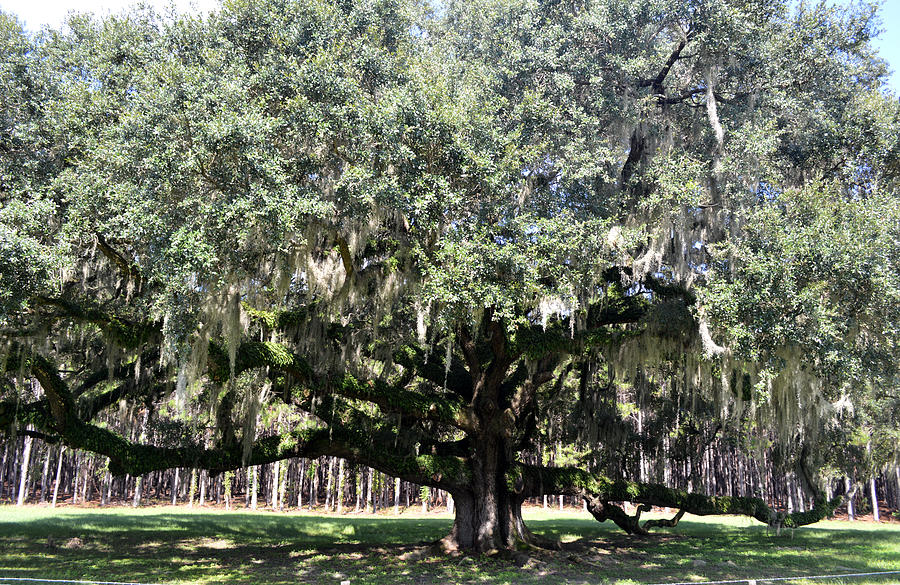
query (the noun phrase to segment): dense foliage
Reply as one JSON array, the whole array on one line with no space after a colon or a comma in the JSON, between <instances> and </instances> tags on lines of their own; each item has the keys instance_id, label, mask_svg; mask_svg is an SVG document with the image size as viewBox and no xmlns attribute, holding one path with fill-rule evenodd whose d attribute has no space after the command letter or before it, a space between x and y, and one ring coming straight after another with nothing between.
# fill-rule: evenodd
<instances>
[{"instance_id":1,"label":"dense foliage","mask_svg":"<svg viewBox=\"0 0 900 585\"><path fill-rule=\"evenodd\" d=\"M506 0L468 2L232 0L208 18L162 18L146 10L107 18L72 17L64 30L25 34L13 16L1 15L0 308L6 370L0 423L108 456L118 473L193 465L217 471L294 456L336 455L454 494L458 517L448 544L489 550L532 539L518 510L526 496L561 493L582 496L598 520L611 519L632 533L647 530L614 503L624 500L696 512L746 514L778 526L817 521L835 506L822 495L815 469L848 470L896 458L900 223L900 107L882 85L886 66L869 44L878 24L874 7L833 8L773 0L555 2ZM716 498L675 489L649 463L689 452L710 428L730 434L743 450L773 448L817 504L811 512L784 515L757 498ZM129 401L147 406L150 424L167 427L165 445L120 435L90 421L101 412ZM258 437L259 413L282 403L281 433ZM556 442L572 451L549 466L540 446ZM864 450L830 448L857 443L868 436Z\"/></svg>"}]
</instances>

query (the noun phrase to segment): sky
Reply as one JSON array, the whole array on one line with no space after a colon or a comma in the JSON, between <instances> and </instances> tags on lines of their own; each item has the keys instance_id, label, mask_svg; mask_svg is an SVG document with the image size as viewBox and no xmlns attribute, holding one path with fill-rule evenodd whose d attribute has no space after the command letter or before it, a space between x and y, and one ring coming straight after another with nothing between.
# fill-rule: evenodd
<instances>
[{"instance_id":1,"label":"sky","mask_svg":"<svg viewBox=\"0 0 900 585\"><path fill-rule=\"evenodd\" d=\"M136 0L0 0L0 9L16 14L23 21L28 29L35 31L46 25L56 27L60 25L69 11L81 12L90 11L99 14L122 11L126 7L136 3ZM876 43L882 56L888 61L893 72L890 83L895 94L900 96L900 0L883 0L881 16L883 33ZM207 12L218 6L220 0L143 0L161 11L173 4L177 11ZM837 4L848 4L857 0L830 0Z\"/></svg>"}]
</instances>

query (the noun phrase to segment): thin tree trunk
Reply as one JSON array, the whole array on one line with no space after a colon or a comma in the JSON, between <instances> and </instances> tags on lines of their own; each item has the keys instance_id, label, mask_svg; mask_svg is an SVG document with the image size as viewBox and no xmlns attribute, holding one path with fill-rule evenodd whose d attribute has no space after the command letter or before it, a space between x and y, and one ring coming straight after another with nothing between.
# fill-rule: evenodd
<instances>
[{"instance_id":1,"label":"thin tree trunk","mask_svg":"<svg viewBox=\"0 0 900 585\"><path fill-rule=\"evenodd\" d=\"M201 508L205 505L207 497L208 483L208 470L202 469L199 475L199 497L198 504Z\"/></svg>"},{"instance_id":2,"label":"thin tree trunk","mask_svg":"<svg viewBox=\"0 0 900 585\"><path fill-rule=\"evenodd\" d=\"M49 467L53 449L48 445L46 449L46 452L42 469L40 493L40 503L44 504L47 500L47 494L49 479Z\"/></svg>"},{"instance_id":3,"label":"thin tree trunk","mask_svg":"<svg viewBox=\"0 0 900 585\"><path fill-rule=\"evenodd\" d=\"M302 510L303 506L303 491L306 469L306 459L301 459L299 464L298 483L298 491L297 506L298 510Z\"/></svg>"},{"instance_id":4,"label":"thin tree trunk","mask_svg":"<svg viewBox=\"0 0 900 585\"><path fill-rule=\"evenodd\" d=\"M105 475L105 497L106 505L110 505L112 502L112 492L114 479L112 475L109 471L109 458L107 458L107 467Z\"/></svg>"},{"instance_id":5,"label":"thin tree trunk","mask_svg":"<svg viewBox=\"0 0 900 585\"><path fill-rule=\"evenodd\" d=\"M175 468L171 491L171 505L176 507L177 503L178 491L179 486L180 468Z\"/></svg>"},{"instance_id":6,"label":"thin tree trunk","mask_svg":"<svg viewBox=\"0 0 900 585\"><path fill-rule=\"evenodd\" d=\"M11 502L15 500L17 496L16 490L17 490L19 483L18 479L21 472L20 463L20 455L21 451L18 447L18 441L13 441L12 448L13 455L11 463L12 463L9 473L7 492L7 496ZM2 492L3 485L0 485L0 492Z\"/></svg>"},{"instance_id":7,"label":"thin tree trunk","mask_svg":"<svg viewBox=\"0 0 900 585\"><path fill-rule=\"evenodd\" d=\"M135 476L135 483L132 507L139 507L141 504L141 499L143 487L143 483L144 476Z\"/></svg>"},{"instance_id":8,"label":"thin tree trunk","mask_svg":"<svg viewBox=\"0 0 900 585\"><path fill-rule=\"evenodd\" d=\"M92 454L90 457L87 457L86 469L83 476L82 493L82 503L87 504L90 500L91 495L90 484L94 469L95 458Z\"/></svg>"},{"instance_id":9,"label":"thin tree trunk","mask_svg":"<svg viewBox=\"0 0 900 585\"><path fill-rule=\"evenodd\" d=\"M333 503L333 484L334 458L328 457L328 464L323 467L323 471L326 475L326 496L325 505L326 511L331 512Z\"/></svg>"},{"instance_id":10,"label":"thin tree trunk","mask_svg":"<svg viewBox=\"0 0 900 585\"><path fill-rule=\"evenodd\" d=\"M226 511L231 509L232 493L232 489L236 475L233 471L229 471L224 474L223 488Z\"/></svg>"},{"instance_id":11,"label":"thin tree trunk","mask_svg":"<svg viewBox=\"0 0 900 585\"><path fill-rule=\"evenodd\" d=\"M855 494L855 487L851 490L851 481L849 477L845 477L845 490L847 501L847 511L849 520L853 521L855 518L854 509L854 505L853 501Z\"/></svg>"},{"instance_id":12,"label":"thin tree trunk","mask_svg":"<svg viewBox=\"0 0 900 585\"><path fill-rule=\"evenodd\" d=\"M373 513L376 511L375 509L374 492L373 488L374 480L374 471L371 467L369 469L366 501L367 507L367 512Z\"/></svg>"},{"instance_id":13,"label":"thin tree trunk","mask_svg":"<svg viewBox=\"0 0 900 585\"><path fill-rule=\"evenodd\" d=\"M900 510L900 466L895 468L896 489L896 493L895 504L897 509Z\"/></svg>"},{"instance_id":14,"label":"thin tree trunk","mask_svg":"<svg viewBox=\"0 0 900 585\"><path fill-rule=\"evenodd\" d=\"M400 508L400 483L401 481L399 477L395 478L394 487L394 514L399 516L400 511L399 506Z\"/></svg>"},{"instance_id":15,"label":"thin tree trunk","mask_svg":"<svg viewBox=\"0 0 900 585\"><path fill-rule=\"evenodd\" d=\"M309 510L312 511L318 504L319 495L318 491L319 483L319 474L321 466L321 459L317 459L312 462L312 471L309 502Z\"/></svg>"},{"instance_id":16,"label":"thin tree trunk","mask_svg":"<svg viewBox=\"0 0 900 585\"><path fill-rule=\"evenodd\" d=\"M873 513L873 517L875 522L880 522L879 508L879 504L877 496L876 487L876 477L874 473L869 482L870 484L870 493Z\"/></svg>"},{"instance_id":17,"label":"thin tree trunk","mask_svg":"<svg viewBox=\"0 0 900 585\"><path fill-rule=\"evenodd\" d=\"M189 483L188 507L192 508L194 504L194 497L196 492L197 484L197 472L196 468L192 468L191 472L190 485Z\"/></svg>"},{"instance_id":18,"label":"thin tree trunk","mask_svg":"<svg viewBox=\"0 0 900 585\"><path fill-rule=\"evenodd\" d=\"M363 488L362 483L362 472L358 467L355 473L355 485L356 501L355 512L359 513L361 508L362 492Z\"/></svg>"},{"instance_id":19,"label":"thin tree trunk","mask_svg":"<svg viewBox=\"0 0 900 585\"><path fill-rule=\"evenodd\" d=\"M74 458L75 475L72 484L72 503L77 505L78 501L78 487L82 471L82 457L80 457L78 452L76 451Z\"/></svg>"},{"instance_id":20,"label":"thin tree trunk","mask_svg":"<svg viewBox=\"0 0 900 585\"><path fill-rule=\"evenodd\" d=\"M271 487L270 504L273 510L277 510L279 507L279 484L281 469L281 461L276 461L272 467Z\"/></svg>"},{"instance_id":21,"label":"thin tree trunk","mask_svg":"<svg viewBox=\"0 0 900 585\"><path fill-rule=\"evenodd\" d=\"M17 502L17 506L22 506L27 498L27 485L33 439L30 435L26 435L24 438L22 461Z\"/></svg>"},{"instance_id":22,"label":"thin tree trunk","mask_svg":"<svg viewBox=\"0 0 900 585\"><path fill-rule=\"evenodd\" d=\"M342 515L343 511L345 484L345 460L340 458L338 468L338 476L336 496L337 506L337 513Z\"/></svg>"},{"instance_id":23,"label":"thin tree trunk","mask_svg":"<svg viewBox=\"0 0 900 585\"><path fill-rule=\"evenodd\" d=\"M109 500L109 485L112 480L109 470L110 459L108 457L106 461L106 466L102 483L100 489L101 506L106 506L110 503Z\"/></svg>"},{"instance_id":24,"label":"thin tree trunk","mask_svg":"<svg viewBox=\"0 0 900 585\"><path fill-rule=\"evenodd\" d=\"M0 462L0 500L4 499L3 498L3 487L6 482L8 456L11 442L8 442L4 445L2 462Z\"/></svg>"},{"instance_id":25,"label":"thin tree trunk","mask_svg":"<svg viewBox=\"0 0 900 585\"><path fill-rule=\"evenodd\" d=\"M56 507L59 487L63 465L64 456L66 449L64 446L60 446L58 453L58 459L53 491L51 507Z\"/></svg>"},{"instance_id":26,"label":"thin tree trunk","mask_svg":"<svg viewBox=\"0 0 900 585\"><path fill-rule=\"evenodd\" d=\"M280 492L279 495L279 510L285 509L285 500L287 489L289 467L286 460L281 467L279 487Z\"/></svg>"},{"instance_id":27,"label":"thin tree trunk","mask_svg":"<svg viewBox=\"0 0 900 585\"><path fill-rule=\"evenodd\" d=\"M253 466L252 471L251 503L251 509L256 510L258 505L258 487L259 483L258 472L258 466Z\"/></svg>"}]
</instances>

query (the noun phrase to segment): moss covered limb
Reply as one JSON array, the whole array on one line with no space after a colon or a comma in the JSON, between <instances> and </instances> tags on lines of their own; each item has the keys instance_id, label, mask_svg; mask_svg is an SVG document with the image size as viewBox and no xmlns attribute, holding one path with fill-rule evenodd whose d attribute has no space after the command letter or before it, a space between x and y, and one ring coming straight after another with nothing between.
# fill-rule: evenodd
<instances>
[{"instance_id":1,"label":"moss covered limb","mask_svg":"<svg viewBox=\"0 0 900 585\"><path fill-rule=\"evenodd\" d=\"M106 338L121 347L127 349L135 349L150 341L161 341L161 323L146 321L135 321L123 316L107 312L96 307L84 306L64 299L42 296L31 299L35 306L54 307L59 313L59 317L83 323L90 323L98 327L104 334Z\"/></svg>"},{"instance_id":2,"label":"moss covered limb","mask_svg":"<svg viewBox=\"0 0 900 585\"><path fill-rule=\"evenodd\" d=\"M604 500L596 496L587 496L585 502L588 510L597 521L603 522L608 519L611 520L628 534L633 534L644 535L648 533L646 527L640 525L640 517L642 512L649 511L651 507L645 503L638 506L634 515L629 515L619 506Z\"/></svg>"},{"instance_id":3,"label":"moss covered limb","mask_svg":"<svg viewBox=\"0 0 900 585\"><path fill-rule=\"evenodd\" d=\"M113 368L103 367L98 369L84 377L80 383L72 389L73 397L78 398L97 386L112 379L130 382L133 385L137 385L135 379L136 367L139 363L146 364L157 364L160 354L159 349L153 348L141 354L138 360L123 363ZM169 374L162 369L154 368L142 368L140 372L141 379L145 381L155 374L159 376L165 376Z\"/></svg>"},{"instance_id":4,"label":"moss covered limb","mask_svg":"<svg viewBox=\"0 0 900 585\"><path fill-rule=\"evenodd\" d=\"M770 526L791 528L815 523L831 515L842 502L842 498L836 498L829 502L822 498L817 499L812 510L805 512L784 513L770 508L761 498L747 497L709 496L670 488L662 485L610 479L599 474L592 474L575 467L550 468L518 464L511 469L510 474L522 488L520 493L527 497L548 494L558 494L580 496L587 499L595 498L603 502L629 501L638 504L676 508L695 515L740 515L752 517Z\"/></svg>"},{"instance_id":5,"label":"moss covered limb","mask_svg":"<svg viewBox=\"0 0 900 585\"><path fill-rule=\"evenodd\" d=\"M522 327L511 336L510 348L514 357L524 356L532 360L555 355L580 355L589 349L612 345L635 333L613 326L617 323L606 323L601 319L598 323L572 334L568 320L559 321L545 328L538 326ZM622 317L624 323L636 322L640 318ZM640 316L645 315L642 310Z\"/></svg>"},{"instance_id":6,"label":"moss covered limb","mask_svg":"<svg viewBox=\"0 0 900 585\"><path fill-rule=\"evenodd\" d=\"M468 371L458 360L452 358L449 370L445 363L445 357L438 351L428 354L421 348L411 345L405 345L393 352L392 357L393 361L408 370L412 371L418 376L439 387L444 387L448 390L464 398L471 398L473 381Z\"/></svg>"},{"instance_id":7,"label":"moss covered limb","mask_svg":"<svg viewBox=\"0 0 900 585\"><path fill-rule=\"evenodd\" d=\"M349 374L324 385L325 390L345 397L363 400L376 404L384 411L390 413L398 413L418 419L445 423L466 430L473 429L476 424L474 417L467 406L458 396L433 392L411 391L401 387L395 386L381 380L360 380Z\"/></svg>"},{"instance_id":8,"label":"moss covered limb","mask_svg":"<svg viewBox=\"0 0 900 585\"><path fill-rule=\"evenodd\" d=\"M106 391L96 394L79 397L77 401L77 407L79 418L86 421L90 421L101 412L125 398L140 398L145 404L153 401L170 389L169 385L164 383L135 385L132 381L126 381Z\"/></svg>"},{"instance_id":9,"label":"moss covered limb","mask_svg":"<svg viewBox=\"0 0 900 585\"><path fill-rule=\"evenodd\" d=\"M273 342L244 342L236 349L233 375L238 375L249 370L266 367L280 371L293 376L301 380L306 380L312 377L313 372L306 360L290 351L286 346ZM209 374L213 381L223 383L229 379L232 373L227 348L215 342L209 342L208 361Z\"/></svg>"},{"instance_id":10,"label":"moss covered limb","mask_svg":"<svg viewBox=\"0 0 900 585\"><path fill-rule=\"evenodd\" d=\"M234 376L254 368L266 367L288 374L297 385L294 393L300 401L311 395L320 396L332 394L374 403L387 413L397 413L422 420L430 420L468 429L473 423L465 404L458 396L448 393L414 391L376 379L372 380L361 380L349 374L331 378L317 375L303 358L294 354L286 346L272 342L245 342L240 345L235 355ZM224 346L210 342L209 355L209 372L212 379L220 384L230 379L231 371L228 357Z\"/></svg>"},{"instance_id":11,"label":"moss covered limb","mask_svg":"<svg viewBox=\"0 0 900 585\"><path fill-rule=\"evenodd\" d=\"M97 233L97 247L117 268L126 281L131 283L134 293L138 295L144 290L146 283L141 271L135 263L128 260L111 245L101 234Z\"/></svg>"},{"instance_id":12,"label":"moss covered limb","mask_svg":"<svg viewBox=\"0 0 900 585\"><path fill-rule=\"evenodd\" d=\"M296 457L314 458L325 455L342 457L356 463L364 464L408 481L449 490L463 489L469 482L469 469L464 459L454 456L435 454L416 455L402 452L391 433L373 433L365 424L298 429L259 439L252 446L249 457L245 461L243 449L236 442L207 449L194 444L175 448L159 447L132 442L113 432L82 420L76 414L78 407L50 362L40 357L31 359L30 369L45 389L47 398L25 405L8 402L0 403L0 423L7 427L17 422L22 425L32 424L42 434L58 438L68 446L93 452L110 457L112 472L139 475L151 471L176 467L196 467L218 472Z\"/></svg>"},{"instance_id":13,"label":"moss covered limb","mask_svg":"<svg viewBox=\"0 0 900 585\"><path fill-rule=\"evenodd\" d=\"M253 444L249 457L245 460L240 445L218 448L204 448L197 446L166 448L130 442L117 434L90 424L82 424L71 428L61 437L67 445L110 457L111 471L117 474L128 473L136 476L152 471L177 467L192 467L206 469L217 473L249 465L259 465L296 457L315 458L326 455L344 458L352 462L366 465L407 481L450 490L459 489L468 483L468 468L463 459L430 455L394 455L389 445L371 441L361 434L338 428L316 428L300 429L259 439Z\"/></svg>"},{"instance_id":14,"label":"moss covered limb","mask_svg":"<svg viewBox=\"0 0 900 585\"><path fill-rule=\"evenodd\" d=\"M677 512L675 516L669 519L654 519L646 521L643 526L644 530L648 530L655 527L675 527L679 522L686 512L682 509Z\"/></svg>"},{"instance_id":15,"label":"moss covered limb","mask_svg":"<svg viewBox=\"0 0 900 585\"><path fill-rule=\"evenodd\" d=\"M46 397L53 420L53 430L61 434L65 434L69 428L76 427L82 422L78 419L76 403L68 387L59 375L57 368L48 360L38 355L29 358L26 365L30 365L30 371L38 381L45 392Z\"/></svg>"},{"instance_id":16,"label":"moss covered limb","mask_svg":"<svg viewBox=\"0 0 900 585\"><path fill-rule=\"evenodd\" d=\"M28 413L28 421L41 431L56 434L68 446L93 452L110 457L112 471L137 475L155 470L177 467L197 467L219 472L244 466L267 463L294 457L314 458L324 455L343 457L357 463L362 463L406 480L443 489L459 489L468 484L469 470L465 460L457 457L433 455L411 455L400 452L392 436L379 437L364 425L344 427L336 423L327 428L311 428L297 429L257 440L252 446L249 459L245 459L242 447L234 442L214 449L192 445L174 448L159 447L132 442L108 430L86 422L78 416L78 406L54 365L41 356L32 356L26 365L45 390L46 402L25 408L5 403L0 406L0 418L20 418L17 412Z\"/></svg>"},{"instance_id":17,"label":"moss covered limb","mask_svg":"<svg viewBox=\"0 0 900 585\"><path fill-rule=\"evenodd\" d=\"M49 403L45 398L29 403L10 401L0 402L0 433L17 427L24 427L30 425L36 428L47 429L52 428L53 419L49 409Z\"/></svg>"},{"instance_id":18,"label":"moss covered limb","mask_svg":"<svg viewBox=\"0 0 900 585\"><path fill-rule=\"evenodd\" d=\"M315 309L315 305L287 310L277 310L271 311L267 310L257 309L245 302L241 305L252 323L256 323L269 330L287 331L297 327L308 320Z\"/></svg>"}]
</instances>

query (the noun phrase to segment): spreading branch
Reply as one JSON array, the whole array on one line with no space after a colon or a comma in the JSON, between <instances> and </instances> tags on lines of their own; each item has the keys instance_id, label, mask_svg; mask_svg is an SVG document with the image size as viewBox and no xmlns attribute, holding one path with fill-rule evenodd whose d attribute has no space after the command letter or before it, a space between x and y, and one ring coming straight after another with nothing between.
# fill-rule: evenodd
<instances>
[{"instance_id":1,"label":"spreading branch","mask_svg":"<svg viewBox=\"0 0 900 585\"><path fill-rule=\"evenodd\" d=\"M816 500L813 508L806 512L786 513L772 509L761 498L747 497L709 496L671 488L657 484L615 480L574 467L549 468L519 464L510 472L515 479L510 481L521 486L520 495L524 497L532 497L548 494L570 495L584 498L589 506L595 505L599 516L621 521L633 527L637 521L624 519L606 505L610 502L629 501L639 505L675 508L696 515L740 515L752 517L765 524L778 528L793 528L817 522L831 515L844 499L839 497L829 501L821 497Z\"/></svg>"}]
</instances>

